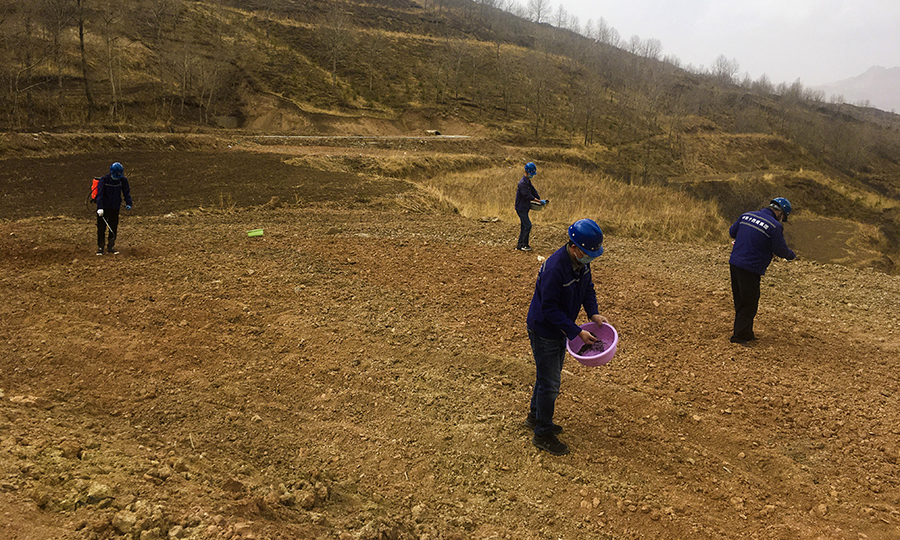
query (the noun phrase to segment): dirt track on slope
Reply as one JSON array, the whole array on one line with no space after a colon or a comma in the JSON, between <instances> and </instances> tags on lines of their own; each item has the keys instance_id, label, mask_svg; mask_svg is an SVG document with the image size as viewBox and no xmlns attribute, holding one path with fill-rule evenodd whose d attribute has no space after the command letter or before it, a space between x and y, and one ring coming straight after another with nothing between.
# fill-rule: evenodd
<instances>
[{"instance_id":1,"label":"dirt track on slope","mask_svg":"<svg viewBox=\"0 0 900 540\"><path fill-rule=\"evenodd\" d=\"M109 165L106 153L5 160L0 208L0 293L0 538L40 540L102 538L405 538L888 539L900 537L900 417L897 359L900 355L899 278L815 262L775 263L764 280L757 343L749 349L727 343L731 313L726 247L704 248L611 238L594 271L601 310L620 331L619 352L609 365L590 369L567 358L557 416L573 454L558 459L536 450L522 424L534 375L523 322L538 265L565 240L562 227L536 225L531 255L511 250L518 225L407 211L402 201L417 196L409 182L312 171L283 164L279 156L223 149L217 152L125 151L116 154L131 175L136 209L122 218L118 256L93 256L93 220L83 201L86 181ZM246 230L264 228L262 238L247 238Z\"/></svg>"}]
</instances>

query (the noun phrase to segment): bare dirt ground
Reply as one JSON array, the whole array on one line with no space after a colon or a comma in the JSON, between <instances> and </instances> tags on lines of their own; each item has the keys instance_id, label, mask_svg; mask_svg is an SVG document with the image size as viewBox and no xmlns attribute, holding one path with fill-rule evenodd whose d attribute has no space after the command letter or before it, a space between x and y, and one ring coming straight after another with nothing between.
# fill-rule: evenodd
<instances>
[{"instance_id":1,"label":"bare dirt ground","mask_svg":"<svg viewBox=\"0 0 900 540\"><path fill-rule=\"evenodd\" d=\"M895 539L900 537L899 277L810 261L775 262L763 282L763 302L756 327L762 338L749 349L727 343L732 318L726 246L708 248L608 238L606 254L593 265L601 311L620 332L619 352L610 364L592 369L567 359L556 418L573 453L559 458L535 450L523 423L534 373L523 321L540 261L564 242L564 227L537 223L531 255L512 250L518 224L466 220L456 215L410 212L416 189L406 182L316 171L285 165L276 153L253 153L224 147L212 152L116 151L131 179L136 208L120 222L119 256L95 257L93 217L83 201L89 178L109 167L110 152L4 160L0 204L0 539L463 539ZM248 238L246 230L264 228L264 237Z\"/></svg>"}]
</instances>

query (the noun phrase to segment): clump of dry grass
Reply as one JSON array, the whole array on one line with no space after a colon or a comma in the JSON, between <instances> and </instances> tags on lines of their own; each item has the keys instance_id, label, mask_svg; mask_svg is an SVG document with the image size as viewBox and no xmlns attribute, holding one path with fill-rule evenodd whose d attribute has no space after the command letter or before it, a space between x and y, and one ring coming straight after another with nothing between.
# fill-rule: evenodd
<instances>
[{"instance_id":1,"label":"clump of dry grass","mask_svg":"<svg viewBox=\"0 0 900 540\"><path fill-rule=\"evenodd\" d=\"M533 182L541 197L552 201L545 209L531 214L534 223L568 224L582 218L591 218L600 223L605 232L629 237L678 242L695 242L720 241L728 226L714 203L697 201L687 195L657 186L643 186L627 185L598 174L587 174L568 166L544 165ZM506 221L514 222L518 220L513 207L517 182L521 177L521 172L516 166L490 168L431 177L420 182L427 187L436 190L459 210L462 215L474 218L494 216Z\"/></svg>"},{"instance_id":2,"label":"clump of dry grass","mask_svg":"<svg viewBox=\"0 0 900 540\"><path fill-rule=\"evenodd\" d=\"M426 187L421 190L412 191L404 193L398 196L395 201L397 205L412 213L425 214L435 213L442 214L455 214L460 212L457 207L436 189Z\"/></svg>"},{"instance_id":3,"label":"clump of dry grass","mask_svg":"<svg viewBox=\"0 0 900 540\"><path fill-rule=\"evenodd\" d=\"M474 154L420 154L416 153L404 154L395 153L380 155L333 155L329 156L307 155L290 159L286 162L291 165L308 167L326 171L343 172L355 172L370 175L398 178L417 178L434 176L442 174L446 171L454 171L485 167L491 163L490 158Z\"/></svg>"}]
</instances>

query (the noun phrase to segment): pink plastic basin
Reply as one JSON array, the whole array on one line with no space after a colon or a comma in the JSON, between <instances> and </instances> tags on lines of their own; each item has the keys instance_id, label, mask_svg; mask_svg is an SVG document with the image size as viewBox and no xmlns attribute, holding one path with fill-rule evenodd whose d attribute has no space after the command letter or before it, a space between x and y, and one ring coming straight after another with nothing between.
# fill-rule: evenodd
<instances>
[{"instance_id":1,"label":"pink plastic basin","mask_svg":"<svg viewBox=\"0 0 900 540\"><path fill-rule=\"evenodd\" d=\"M601 326L593 322L581 324L581 328L587 330L595 335L603 345L602 352L598 346L579 354L584 344L583 340L579 337L567 341L567 350L571 356L575 358L578 362L586 366L599 366L608 363L614 356L617 348L618 336L616 329L608 323L603 323Z\"/></svg>"}]
</instances>

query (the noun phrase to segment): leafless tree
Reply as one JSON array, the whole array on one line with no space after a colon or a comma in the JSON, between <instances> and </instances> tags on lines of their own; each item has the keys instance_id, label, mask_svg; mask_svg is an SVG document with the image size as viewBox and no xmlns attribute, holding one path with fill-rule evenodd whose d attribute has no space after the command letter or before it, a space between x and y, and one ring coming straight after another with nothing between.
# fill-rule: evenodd
<instances>
[{"instance_id":1,"label":"leafless tree","mask_svg":"<svg viewBox=\"0 0 900 540\"><path fill-rule=\"evenodd\" d=\"M739 71L740 67L736 59L728 60L725 55L719 55L714 62L712 68L712 75L716 78L725 83L732 84L735 82L735 77Z\"/></svg>"},{"instance_id":2,"label":"leafless tree","mask_svg":"<svg viewBox=\"0 0 900 540\"><path fill-rule=\"evenodd\" d=\"M105 61L108 80L110 87L110 94L109 117L116 120L119 115L120 97L119 91L120 73L120 56L117 49L117 43L120 37L119 30L117 26L120 21L121 6L113 0L103 0L99 6L99 14L105 48Z\"/></svg>"},{"instance_id":3,"label":"leafless tree","mask_svg":"<svg viewBox=\"0 0 900 540\"><path fill-rule=\"evenodd\" d=\"M593 19L588 19L584 24L580 31L581 35L591 40L597 41L597 35Z\"/></svg>"},{"instance_id":4,"label":"leafless tree","mask_svg":"<svg viewBox=\"0 0 900 540\"><path fill-rule=\"evenodd\" d=\"M66 29L72 22L74 15L74 6L71 0L41 0L41 15L45 26L50 36L53 59L56 68L58 88L62 89L63 83L63 73L64 63L62 49L62 36Z\"/></svg>"},{"instance_id":5,"label":"leafless tree","mask_svg":"<svg viewBox=\"0 0 900 540\"><path fill-rule=\"evenodd\" d=\"M520 18L526 18L529 14L529 13L526 7L522 5L519 1L515 0L506 0L506 4L504 10L513 15Z\"/></svg>"},{"instance_id":6,"label":"leafless tree","mask_svg":"<svg viewBox=\"0 0 900 540\"><path fill-rule=\"evenodd\" d=\"M673 54L669 54L663 58L663 62L667 63L673 67L677 69L682 69L682 62L680 58Z\"/></svg>"},{"instance_id":7,"label":"leafless tree","mask_svg":"<svg viewBox=\"0 0 900 540\"><path fill-rule=\"evenodd\" d=\"M551 4L546 0L528 0L528 12L532 21L536 23L543 23L548 16L551 10Z\"/></svg>"},{"instance_id":8,"label":"leafless tree","mask_svg":"<svg viewBox=\"0 0 900 540\"><path fill-rule=\"evenodd\" d=\"M38 70L52 55L51 48L46 46L39 30L41 19L37 2L31 1L18 6L18 23L3 34L3 43L8 46L7 52L11 61L8 65L0 65L0 69L9 69L6 75L8 79L9 102L7 113L12 123L16 124L20 122L23 116L27 116L29 111L20 107L24 96L47 83L47 79L36 75Z\"/></svg>"},{"instance_id":9,"label":"leafless tree","mask_svg":"<svg viewBox=\"0 0 900 540\"><path fill-rule=\"evenodd\" d=\"M753 82L751 86L751 90L755 93L761 95L766 95L774 93L774 87L768 76L766 74L762 74Z\"/></svg>"},{"instance_id":10,"label":"leafless tree","mask_svg":"<svg viewBox=\"0 0 900 540\"><path fill-rule=\"evenodd\" d=\"M341 9L340 5L334 3L323 17L318 27L321 42L327 51L331 64L332 84L336 83L337 77L337 66L339 60L350 46L353 38L352 21L349 15Z\"/></svg>"},{"instance_id":11,"label":"leafless tree","mask_svg":"<svg viewBox=\"0 0 900 540\"><path fill-rule=\"evenodd\" d=\"M148 0L142 7L140 14L142 18L141 22L149 28L151 32L153 43L157 45L162 43L166 28L171 25L171 30L174 30L175 22L175 14L177 10L175 0Z\"/></svg>"},{"instance_id":12,"label":"leafless tree","mask_svg":"<svg viewBox=\"0 0 900 540\"><path fill-rule=\"evenodd\" d=\"M604 100L604 84L600 76L599 72L592 70L587 73L577 96L573 101L573 123L581 133L584 145L589 145L593 144L601 107Z\"/></svg>"},{"instance_id":13,"label":"leafless tree","mask_svg":"<svg viewBox=\"0 0 900 540\"><path fill-rule=\"evenodd\" d=\"M803 97L806 101L816 103L823 103L825 100L825 92L821 90L817 90L810 88L806 88L803 93Z\"/></svg>"},{"instance_id":14,"label":"leafless tree","mask_svg":"<svg viewBox=\"0 0 900 540\"><path fill-rule=\"evenodd\" d=\"M568 24L568 13L564 6L561 3L554 14L553 19L556 27L562 29L567 28Z\"/></svg>"},{"instance_id":15,"label":"leafless tree","mask_svg":"<svg viewBox=\"0 0 900 540\"><path fill-rule=\"evenodd\" d=\"M382 32L370 31L365 33L360 40L365 42L365 47L367 56L370 60L365 63L366 83L366 95L368 99L375 99L380 90L380 86L383 80L383 76L387 66L392 65L393 60L392 51L388 39Z\"/></svg>"},{"instance_id":16,"label":"leafless tree","mask_svg":"<svg viewBox=\"0 0 900 540\"><path fill-rule=\"evenodd\" d=\"M597 30L596 38L598 42L615 47L619 47L621 44L621 37L618 31L609 25L602 16L597 23Z\"/></svg>"},{"instance_id":17,"label":"leafless tree","mask_svg":"<svg viewBox=\"0 0 900 540\"><path fill-rule=\"evenodd\" d=\"M495 80L496 88L500 95L502 109L506 115L510 114L512 103L514 99L515 78L514 76L516 69L510 53L504 51L502 46L499 42L496 44L495 65Z\"/></svg>"},{"instance_id":18,"label":"leafless tree","mask_svg":"<svg viewBox=\"0 0 900 540\"><path fill-rule=\"evenodd\" d=\"M554 71L555 64L551 60L549 55L537 53L538 57L530 60L529 68L531 72L525 81L525 96L527 109L532 116L534 135L535 139L540 139L550 121L551 105L551 99L553 95L552 86L558 80Z\"/></svg>"},{"instance_id":19,"label":"leafless tree","mask_svg":"<svg viewBox=\"0 0 900 540\"><path fill-rule=\"evenodd\" d=\"M77 9L76 16L78 31L82 77L86 100L86 117L89 122L92 117L95 106L94 99L91 91L85 43L85 20L86 16L85 9L85 4L87 0L76 0Z\"/></svg>"},{"instance_id":20,"label":"leafless tree","mask_svg":"<svg viewBox=\"0 0 900 540\"><path fill-rule=\"evenodd\" d=\"M643 47L643 40L637 35L632 35L628 42L627 51L635 55L640 55Z\"/></svg>"},{"instance_id":21,"label":"leafless tree","mask_svg":"<svg viewBox=\"0 0 900 540\"><path fill-rule=\"evenodd\" d=\"M456 39L447 39L445 42L445 53L447 58L448 74L448 79L447 84L451 89L454 99L458 99L463 85L463 80L465 76L464 71L466 64L465 60L468 53L468 49L464 41Z\"/></svg>"},{"instance_id":22,"label":"leafless tree","mask_svg":"<svg viewBox=\"0 0 900 540\"><path fill-rule=\"evenodd\" d=\"M654 60L658 60L661 54L662 48L662 43L658 39L650 38L642 43L640 50L640 53L643 57Z\"/></svg>"}]
</instances>

